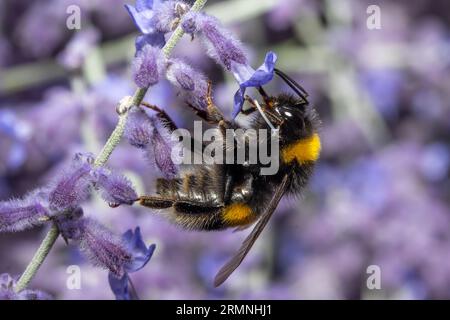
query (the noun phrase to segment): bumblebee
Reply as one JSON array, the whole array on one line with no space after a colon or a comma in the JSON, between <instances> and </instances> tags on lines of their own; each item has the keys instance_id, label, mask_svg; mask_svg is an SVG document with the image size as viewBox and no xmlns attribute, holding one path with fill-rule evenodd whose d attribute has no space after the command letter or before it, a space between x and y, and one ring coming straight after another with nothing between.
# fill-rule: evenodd
<instances>
[{"instance_id":1,"label":"bumblebee","mask_svg":"<svg viewBox=\"0 0 450 320\"><path fill-rule=\"evenodd\" d=\"M261 163L197 165L191 170L174 179L158 179L156 185L156 195L139 197L138 201L140 205L155 209L166 209L161 212L172 222L184 228L194 230L220 230L232 227L242 230L256 223L252 231L245 240L237 253L222 268L215 277L214 286L220 286L241 263L268 222L284 194L298 195L306 184L318 159L321 146L318 131L320 121L316 111L308 102L306 92L297 82L276 68L275 72L294 91L295 95L281 94L277 96L268 96L262 87L258 89L264 101L261 103L246 96L247 108L241 111L242 115L250 116L250 127L256 129L277 130L279 137L279 171L273 175L260 175ZM211 97L211 84L209 84L206 110L201 110L189 105L201 119L216 126L224 136L226 129L240 128L236 123L225 120L221 112L214 104ZM164 111L154 106L143 103L148 107L156 111L169 129L175 130L176 126Z\"/></svg>"}]
</instances>

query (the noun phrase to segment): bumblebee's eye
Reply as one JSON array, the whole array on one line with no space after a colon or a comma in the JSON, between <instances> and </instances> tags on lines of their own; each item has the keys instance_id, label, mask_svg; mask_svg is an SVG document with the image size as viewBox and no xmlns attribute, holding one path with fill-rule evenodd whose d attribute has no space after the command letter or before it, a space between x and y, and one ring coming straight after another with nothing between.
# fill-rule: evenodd
<instances>
[{"instance_id":1,"label":"bumblebee's eye","mask_svg":"<svg viewBox=\"0 0 450 320\"><path fill-rule=\"evenodd\" d=\"M284 115L285 118L289 118L293 117L292 113L288 111L285 111L283 115Z\"/></svg>"}]
</instances>

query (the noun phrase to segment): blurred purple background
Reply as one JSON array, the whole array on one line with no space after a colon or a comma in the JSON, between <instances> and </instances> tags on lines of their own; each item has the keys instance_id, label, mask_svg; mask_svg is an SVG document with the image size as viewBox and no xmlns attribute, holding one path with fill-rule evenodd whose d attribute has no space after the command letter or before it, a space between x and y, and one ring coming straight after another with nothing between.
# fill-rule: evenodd
<instances>
[{"instance_id":1,"label":"blurred purple background","mask_svg":"<svg viewBox=\"0 0 450 320\"><path fill-rule=\"evenodd\" d=\"M149 266L131 276L142 299L215 299L219 298L266 299L370 299L388 298L417 299L450 298L450 144L450 3L445 0L384 1L328 0L229 0L208 2L207 11L220 19L240 37L247 47L255 67L259 65L268 49L279 55L278 67L291 75L306 88L323 121L322 133L323 149L322 156L311 182L301 199L285 199L270 224L238 271L219 289L212 288L212 280L217 270L238 247L248 232L197 233L179 230L146 209L123 207L113 210L95 196L84 206L86 215L94 216L119 233L139 225L147 243L156 243L157 248ZM123 7L125 0L2 0L0 4L0 200L18 197L46 181L78 151L98 152L116 123L115 104L124 96L134 92L129 63L134 53L135 28ZM66 246L60 238L30 287L48 291L58 299L112 299L113 295L108 286L106 271L94 268L84 261L74 246ZM237 84L207 57L198 42L186 38L177 45L174 56L184 57L213 79L215 101L229 115ZM44 229L14 234L0 234L0 273L20 274L30 260L44 234ZM132 179L140 193L152 193L157 174L137 150L123 142L115 151L109 163ZM192 127L192 118L174 88L162 81L148 93L145 100L165 108L179 126ZM77 31L68 30L66 8L73 3L81 7L82 29ZM81 290L69 290L66 286L68 265L81 265ZM366 24L369 15L365 12L370 4L381 8L381 29L369 30ZM377 265L381 271L381 291L367 288L367 267ZM281 82L275 81L266 89L272 93L287 89Z\"/></svg>"}]
</instances>

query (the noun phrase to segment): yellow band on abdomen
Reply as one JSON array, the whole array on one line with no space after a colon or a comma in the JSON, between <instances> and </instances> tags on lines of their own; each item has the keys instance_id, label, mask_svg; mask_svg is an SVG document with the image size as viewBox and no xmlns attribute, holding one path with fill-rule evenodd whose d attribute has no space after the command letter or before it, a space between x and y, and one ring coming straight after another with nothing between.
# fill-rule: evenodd
<instances>
[{"instance_id":1,"label":"yellow band on abdomen","mask_svg":"<svg viewBox=\"0 0 450 320\"><path fill-rule=\"evenodd\" d=\"M320 152L321 148L321 143L319 135L315 132L313 135L307 138L302 139L294 143L283 148L281 152L282 161L285 163L290 163L296 159L299 164L303 164L309 162L315 162L319 157Z\"/></svg>"},{"instance_id":2,"label":"yellow band on abdomen","mask_svg":"<svg viewBox=\"0 0 450 320\"><path fill-rule=\"evenodd\" d=\"M223 220L227 226L237 226L244 225L248 224L252 222L256 219L256 216L252 209L247 205L242 203L233 203L223 209L222 216Z\"/></svg>"}]
</instances>

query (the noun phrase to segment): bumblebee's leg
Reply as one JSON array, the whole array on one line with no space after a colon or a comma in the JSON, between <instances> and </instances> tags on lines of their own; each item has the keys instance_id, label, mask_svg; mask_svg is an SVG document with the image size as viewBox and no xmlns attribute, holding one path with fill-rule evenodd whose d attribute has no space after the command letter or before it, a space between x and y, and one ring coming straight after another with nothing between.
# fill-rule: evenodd
<instances>
[{"instance_id":1,"label":"bumblebee's leg","mask_svg":"<svg viewBox=\"0 0 450 320\"><path fill-rule=\"evenodd\" d=\"M187 200L176 200L155 196L141 196L138 200L140 205L155 209L163 209L172 208L175 210L167 212L167 218L174 223L187 229L194 230L216 230L224 228L222 217L222 207L213 206L203 202Z\"/></svg>"},{"instance_id":2,"label":"bumblebee's leg","mask_svg":"<svg viewBox=\"0 0 450 320\"><path fill-rule=\"evenodd\" d=\"M170 217L171 221L187 229L194 230L217 230L225 228L222 217L222 206L217 206L203 202L190 200L182 200L174 202L174 211Z\"/></svg>"},{"instance_id":3,"label":"bumblebee's leg","mask_svg":"<svg viewBox=\"0 0 450 320\"><path fill-rule=\"evenodd\" d=\"M154 105L150 104L146 102L141 102L141 105L154 111L157 113L157 117L163 121L171 131L174 131L178 129L175 123L165 111Z\"/></svg>"},{"instance_id":4,"label":"bumblebee's leg","mask_svg":"<svg viewBox=\"0 0 450 320\"><path fill-rule=\"evenodd\" d=\"M206 101L207 105L206 110L202 110L198 108L193 105L188 103L188 106L193 109L194 113L207 122L212 124L216 124L220 122L220 121L224 119L223 115L219 109L214 105L212 98L212 85L211 81L208 81L208 86L207 90Z\"/></svg>"},{"instance_id":5,"label":"bumblebee's leg","mask_svg":"<svg viewBox=\"0 0 450 320\"><path fill-rule=\"evenodd\" d=\"M216 121L214 122L219 122L219 121L224 119L224 118L220 110L214 105L212 97L212 82L210 81L208 81L207 96L206 95L207 102L207 109L209 116L214 117L214 118Z\"/></svg>"},{"instance_id":6,"label":"bumblebee's leg","mask_svg":"<svg viewBox=\"0 0 450 320\"><path fill-rule=\"evenodd\" d=\"M244 110L243 109L239 112L242 113L244 115L249 115L258 110L255 104L253 99L249 96L247 94L244 98L244 101L248 102L250 105L250 107L248 109Z\"/></svg>"},{"instance_id":7,"label":"bumblebee's leg","mask_svg":"<svg viewBox=\"0 0 450 320\"><path fill-rule=\"evenodd\" d=\"M242 110L239 112L245 115L249 115L253 113L253 112L257 110L257 107L255 103L255 100L250 97L251 96L246 95L244 98L245 101L249 102L249 103L251 107L250 108L245 110ZM265 110L264 112L268 118L276 124L280 126L283 121L283 120L273 112L271 111L271 107L263 109ZM265 103L270 106L273 104L269 97L268 99Z\"/></svg>"},{"instance_id":8,"label":"bumblebee's leg","mask_svg":"<svg viewBox=\"0 0 450 320\"><path fill-rule=\"evenodd\" d=\"M174 200L172 199L156 196L147 196L145 195L138 198L139 204L146 207L157 209L163 209L172 207L174 203Z\"/></svg>"}]
</instances>

